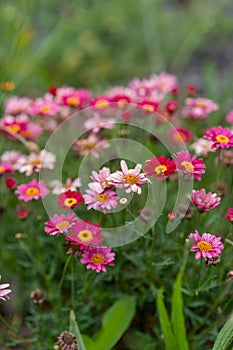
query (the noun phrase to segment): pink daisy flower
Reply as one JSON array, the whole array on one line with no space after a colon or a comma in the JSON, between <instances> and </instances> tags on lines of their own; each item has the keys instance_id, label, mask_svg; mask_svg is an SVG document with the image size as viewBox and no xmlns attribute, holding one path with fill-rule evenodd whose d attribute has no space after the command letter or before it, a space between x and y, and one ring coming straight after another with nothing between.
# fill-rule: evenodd
<instances>
[{"instance_id":1,"label":"pink daisy flower","mask_svg":"<svg viewBox=\"0 0 233 350\"><path fill-rule=\"evenodd\" d=\"M95 114L94 117L91 118L86 121L83 126L84 126L85 129L90 131L94 133L98 133L101 129L113 129L115 126L115 120L112 118L102 118L98 115L100 114Z\"/></svg>"},{"instance_id":2,"label":"pink daisy flower","mask_svg":"<svg viewBox=\"0 0 233 350\"><path fill-rule=\"evenodd\" d=\"M65 183L63 183L58 180L53 180L50 184L51 189L52 187L52 193L58 195L64 192L66 192L69 190L74 191L78 190L76 189L81 186L81 182L79 178L77 178L73 180L71 178L67 178Z\"/></svg>"},{"instance_id":3,"label":"pink daisy flower","mask_svg":"<svg viewBox=\"0 0 233 350\"><path fill-rule=\"evenodd\" d=\"M151 159L146 161L146 165L144 168L147 173L145 174L148 176L152 176L155 178L159 178L163 180L166 179L167 176L176 172L176 166L174 160L172 160L163 156L157 157L155 156Z\"/></svg>"},{"instance_id":4,"label":"pink daisy flower","mask_svg":"<svg viewBox=\"0 0 233 350\"><path fill-rule=\"evenodd\" d=\"M185 101L185 105L181 113L183 116L192 119L197 119L201 120L206 118L210 113L219 109L219 105L210 100L209 99L197 97L198 98L187 98Z\"/></svg>"},{"instance_id":5,"label":"pink daisy flower","mask_svg":"<svg viewBox=\"0 0 233 350\"><path fill-rule=\"evenodd\" d=\"M211 259L221 255L223 248L224 250L224 246L222 243L222 238L209 233L203 233L201 237L199 233L196 229L194 233L190 233L190 234L186 240L186 243L193 239L193 245L190 250L191 251L197 251L195 258L197 260L201 258L204 258Z\"/></svg>"},{"instance_id":6,"label":"pink daisy flower","mask_svg":"<svg viewBox=\"0 0 233 350\"><path fill-rule=\"evenodd\" d=\"M204 155L202 156L207 157L209 153L209 152L214 151L211 149L212 143L212 142L208 140L202 138L198 138L194 143L190 145L190 149L194 151L196 155Z\"/></svg>"},{"instance_id":7,"label":"pink daisy flower","mask_svg":"<svg viewBox=\"0 0 233 350\"><path fill-rule=\"evenodd\" d=\"M114 266L115 253L111 252L111 248L106 247L102 246L104 247L97 247L90 250L85 250L82 255L82 257L79 261L83 264L87 264L87 269L97 270L96 271L96 272L100 272L101 271L106 272L106 265L110 266Z\"/></svg>"},{"instance_id":8,"label":"pink daisy flower","mask_svg":"<svg viewBox=\"0 0 233 350\"><path fill-rule=\"evenodd\" d=\"M60 194L57 199L57 204L63 208L64 209L70 209L75 207L79 205L80 204L84 203L84 200L80 191L73 191L69 190L65 192Z\"/></svg>"},{"instance_id":9,"label":"pink daisy flower","mask_svg":"<svg viewBox=\"0 0 233 350\"><path fill-rule=\"evenodd\" d=\"M67 90L62 91L62 88L61 88L57 90L57 95L60 95L61 103L66 106L82 109L83 108L85 103L87 103L90 98L90 91L85 89L73 89L73 91L68 88L67 89Z\"/></svg>"},{"instance_id":10,"label":"pink daisy flower","mask_svg":"<svg viewBox=\"0 0 233 350\"><path fill-rule=\"evenodd\" d=\"M6 100L5 105L5 113L9 115L15 115L23 113L27 113L28 109L32 102L32 100L28 98L24 97L21 97L13 96Z\"/></svg>"},{"instance_id":11,"label":"pink daisy flower","mask_svg":"<svg viewBox=\"0 0 233 350\"><path fill-rule=\"evenodd\" d=\"M204 135L203 137L208 140L212 141L213 143L211 147L212 149L219 148L229 148L233 146L233 133L230 129L226 127L224 129L222 126L218 126L207 130Z\"/></svg>"},{"instance_id":12,"label":"pink daisy flower","mask_svg":"<svg viewBox=\"0 0 233 350\"><path fill-rule=\"evenodd\" d=\"M99 153L110 146L110 144L104 139L100 139L94 134L90 134L87 139L80 139L75 142L73 149L78 152L81 156L84 156L90 153L96 158L100 157L99 156Z\"/></svg>"},{"instance_id":13,"label":"pink daisy flower","mask_svg":"<svg viewBox=\"0 0 233 350\"><path fill-rule=\"evenodd\" d=\"M90 188L91 189L96 191L99 193L103 192L104 190L110 186L109 183L108 179L110 175L110 168L104 167L98 172L94 171L92 171L92 175L89 177L91 178L93 182L88 185Z\"/></svg>"},{"instance_id":14,"label":"pink daisy flower","mask_svg":"<svg viewBox=\"0 0 233 350\"><path fill-rule=\"evenodd\" d=\"M160 103L149 100L144 100L142 101L137 103L137 106L141 109L146 112L156 112L158 108L159 104Z\"/></svg>"},{"instance_id":15,"label":"pink daisy flower","mask_svg":"<svg viewBox=\"0 0 233 350\"><path fill-rule=\"evenodd\" d=\"M13 171L12 164L9 162L0 162L0 175L2 175L8 173L12 173Z\"/></svg>"},{"instance_id":16,"label":"pink daisy flower","mask_svg":"<svg viewBox=\"0 0 233 350\"><path fill-rule=\"evenodd\" d=\"M11 151L7 151L2 154L1 158L0 158L2 162L9 162L14 170L18 170L19 166L19 161L21 158L22 157L22 153L18 151L12 150Z\"/></svg>"},{"instance_id":17,"label":"pink daisy flower","mask_svg":"<svg viewBox=\"0 0 233 350\"><path fill-rule=\"evenodd\" d=\"M8 288L10 286L9 283L3 283L5 284L0 284L0 299L6 301L6 299L9 299L9 294L10 294L12 290L10 289L5 289ZM0 274L0 278L1 280L1 276Z\"/></svg>"},{"instance_id":18,"label":"pink daisy flower","mask_svg":"<svg viewBox=\"0 0 233 350\"><path fill-rule=\"evenodd\" d=\"M83 196L84 200L87 205L87 209L89 210L92 208L95 210L102 210L104 214L107 214L107 211L117 207L119 198L114 190L105 190L104 192L100 192L96 190L91 189L87 189L85 194Z\"/></svg>"},{"instance_id":19,"label":"pink daisy flower","mask_svg":"<svg viewBox=\"0 0 233 350\"><path fill-rule=\"evenodd\" d=\"M74 213L68 213L67 215L61 214L63 215L58 215L56 214L52 217L51 217L49 221L45 222L46 227L45 225L44 231L48 233L52 236L56 235L57 236L62 233L65 233L69 231L74 226L77 221L77 219Z\"/></svg>"},{"instance_id":20,"label":"pink daisy flower","mask_svg":"<svg viewBox=\"0 0 233 350\"><path fill-rule=\"evenodd\" d=\"M39 182L35 179L32 180L32 181L27 184L23 184L18 186L15 192L18 196L19 201L20 200L29 201L34 199L36 200L40 198L44 198L49 192L43 181L39 181Z\"/></svg>"},{"instance_id":21,"label":"pink daisy flower","mask_svg":"<svg viewBox=\"0 0 233 350\"><path fill-rule=\"evenodd\" d=\"M75 225L70 229L71 233L71 234L66 236L66 240L67 240L73 245L79 245L81 250L85 248L93 245L95 246L99 244L99 243L103 241L103 237L99 234L102 230L98 225L97 223L91 224L90 221L76 221Z\"/></svg>"},{"instance_id":22,"label":"pink daisy flower","mask_svg":"<svg viewBox=\"0 0 233 350\"><path fill-rule=\"evenodd\" d=\"M219 205L221 201L221 197L217 197L217 195L216 193L212 193L210 192L206 193L206 191L203 187L201 190L194 190L192 191L191 202L201 211L209 211Z\"/></svg>"},{"instance_id":23,"label":"pink daisy flower","mask_svg":"<svg viewBox=\"0 0 233 350\"><path fill-rule=\"evenodd\" d=\"M233 223L233 208L229 208L227 212L226 220L231 221L229 222Z\"/></svg>"},{"instance_id":24,"label":"pink daisy flower","mask_svg":"<svg viewBox=\"0 0 233 350\"><path fill-rule=\"evenodd\" d=\"M121 164L121 167L122 171L117 171L109 176L108 181L109 179L109 184L114 186L117 188L124 188L126 192L126 193L130 193L132 191L140 195L142 192L140 185L145 184L150 182L151 181L147 178L145 173L141 173L142 164L137 164L134 169L129 169L126 163L123 159L120 164Z\"/></svg>"},{"instance_id":25,"label":"pink daisy flower","mask_svg":"<svg viewBox=\"0 0 233 350\"><path fill-rule=\"evenodd\" d=\"M183 151L181 152L176 153L178 154L173 155L173 157L175 161L177 169L183 173L192 176L199 181L202 179L199 175L205 173L205 165L203 162L203 158L197 159L197 155L191 156L188 151Z\"/></svg>"},{"instance_id":26,"label":"pink daisy flower","mask_svg":"<svg viewBox=\"0 0 233 350\"><path fill-rule=\"evenodd\" d=\"M107 96L97 96L99 97L95 97L93 100L89 101L89 105L90 107L94 107L99 110L102 110L109 107L110 106L110 102L111 102L109 97Z\"/></svg>"},{"instance_id":27,"label":"pink daisy flower","mask_svg":"<svg viewBox=\"0 0 233 350\"><path fill-rule=\"evenodd\" d=\"M34 115L40 115L46 117L53 116L57 114L59 110L59 105L55 102L49 99L44 98L46 99L43 100L39 99L34 102L31 107L29 111L29 114Z\"/></svg>"},{"instance_id":28,"label":"pink daisy flower","mask_svg":"<svg viewBox=\"0 0 233 350\"><path fill-rule=\"evenodd\" d=\"M182 143L188 144L192 137L192 133L188 130L183 128L184 127L176 127L176 129L174 129L170 130L169 134L169 138L172 144L177 145L181 144Z\"/></svg>"}]
</instances>

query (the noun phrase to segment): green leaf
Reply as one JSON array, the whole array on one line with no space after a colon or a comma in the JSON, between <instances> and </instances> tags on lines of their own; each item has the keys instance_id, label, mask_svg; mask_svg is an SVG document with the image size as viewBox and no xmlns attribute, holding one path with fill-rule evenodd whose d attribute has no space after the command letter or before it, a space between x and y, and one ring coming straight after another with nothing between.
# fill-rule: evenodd
<instances>
[{"instance_id":1,"label":"green leaf","mask_svg":"<svg viewBox=\"0 0 233 350\"><path fill-rule=\"evenodd\" d=\"M225 324L220 331L215 341L213 348L213 350L226 350L233 340L233 314L228 321Z\"/></svg>"},{"instance_id":2,"label":"green leaf","mask_svg":"<svg viewBox=\"0 0 233 350\"><path fill-rule=\"evenodd\" d=\"M86 348L85 346L80 332L79 329L73 310L71 310L70 313L70 325L69 329L71 333L72 333L76 336L77 342L78 345L80 350L86 350Z\"/></svg>"},{"instance_id":3,"label":"green leaf","mask_svg":"<svg viewBox=\"0 0 233 350\"><path fill-rule=\"evenodd\" d=\"M164 335L164 339L166 347L167 350L174 350L174 338L170 321L168 315L163 299L163 291L164 290L160 289L157 296L156 300L156 304L159 315L160 322L163 335Z\"/></svg>"},{"instance_id":4,"label":"green leaf","mask_svg":"<svg viewBox=\"0 0 233 350\"><path fill-rule=\"evenodd\" d=\"M180 349L185 350L189 350L189 348L186 333L185 321L183 311L183 301L181 289L181 284L183 273L183 266L175 282L172 298L172 308L171 319L174 336L176 347L175 349L180 350Z\"/></svg>"},{"instance_id":5,"label":"green leaf","mask_svg":"<svg viewBox=\"0 0 233 350\"><path fill-rule=\"evenodd\" d=\"M94 345L87 349L89 350L111 350L125 332L129 326L135 314L136 309L135 298L133 297L126 297L114 303L112 307L108 309L104 315L102 323L102 327L96 336L94 340Z\"/></svg>"}]
</instances>

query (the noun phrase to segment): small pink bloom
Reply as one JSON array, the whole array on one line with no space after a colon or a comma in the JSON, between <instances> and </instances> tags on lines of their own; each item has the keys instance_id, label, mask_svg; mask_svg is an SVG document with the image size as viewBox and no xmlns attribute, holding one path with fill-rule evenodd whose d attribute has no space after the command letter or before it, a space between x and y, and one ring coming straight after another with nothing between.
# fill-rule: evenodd
<instances>
[{"instance_id":1,"label":"small pink bloom","mask_svg":"<svg viewBox=\"0 0 233 350\"><path fill-rule=\"evenodd\" d=\"M193 245L190 250L191 251L197 251L195 258L197 260L201 258L204 258L211 259L221 255L223 248L224 250L224 246L222 243L222 238L209 233L203 233L201 237L199 233L196 229L195 233L190 233L190 234L186 240L186 243L193 239Z\"/></svg>"},{"instance_id":2,"label":"small pink bloom","mask_svg":"<svg viewBox=\"0 0 233 350\"><path fill-rule=\"evenodd\" d=\"M184 117L192 119L197 119L201 120L207 118L210 113L219 109L219 105L210 100L209 99L197 97L198 98L187 98L185 101L185 105L181 113Z\"/></svg>"},{"instance_id":3,"label":"small pink bloom","mask_svg":"<svg viewBox=\"0 0 233 350\"><path fill-rule=\"evenodd\" d=\"M39 182L35 179L32 180L32 181L27 184L23 184L18 186L15 192L18 196L19 201L20 200L29 201L34 199L37 200L37 199L45 197L49 192L43 181L39 181Z\"/></svg>"},{"instance_id":4,"label":"small pink bloom","mask_svg":"<svg viewBox=\"0 0 233 350\"><path fill-rule=\"evenodd\" d=\"M28 109L32 102L32 100L28 98L24 97L21 97L13 96L6 100L5 105L5 113L9 115L15 115L23 113L27 113Z\"/></svg>"},{"instance_id":5,"label":"small pink bloom","mask_svg":"<svg viewBox=\"0 0 233 350\"><path fill-rule=\"evenodd\" d=\"M13 171L12 164L9 162L0 162L0 175L2 175L8 173L12 173Z\"/></svg>"},{"instance_id":6,"label":"small pink bloom","mask_svg":"<svg viewBox=\"0 0 233 350\"><path fill-rule=\"evenodd\" d=\"M81 156L84 156L90 153L96 158L100 157L99 156L99 153L109 147L111 145L104 139L100 139L94 134L90 134L87 139L80 139L75 142L73 149L78 152Z\"/></svg>"},{"instance_id":7,"label":"small pink bloom","mask_svg":"<svg viewBox=\"0 0 233 350\"><path fill-rule=\"evenodd\" d=\"M110 187L108 179L110 175L110 168L104 167L103 168L98 171L100 172L92 171L92 175L89 177L91 178L93 182L88 185L90 188L91 189L96 191L99 193L103 192L106 188Z\"/></svg>"},{"instance_id":8,"label":"small pink bloom","mask_svg":"<svg viewBox=\"0 0 233 350\"><path fill-rule=\"evenodd\" d=\"M203 187L201 190L194 190L192 191L191 202L201 211L209 211L219 205L221 201L221 197L217 197L217 195L216 193L212 193L210 192L206 193L206 191Z\"/></svg>"},{"instance_id":9,"label":"small pink bloom","mask_svg":"<svg viewBox=\"0 0 233 350\"><path fill-rule=\"evenodd\" d=\"M173 211L172 211L170 212L169 212L167 216L169 217L167 218L171 221L174 221L176 219L177 215L177 213Z\"/></svg>"},{"instance_id":10,"label":"small pink bloom","mask_svg":"<svg viewBox=\"0 0 233 350\"><path fill-rule=\"evenodd\" d=\"M192 176L199 181L202 179L199 175L205 173L205 165L203 162L203 158L197 159L197 155L191 156L188 151L183 151L181 152L176 153L178 154L173 155L173 157L175 161L177 169L185 174Z\"/></svg>"},{"instance_id":11,"label":"small pink bloom","mask_svg":"<svg viewBox=\"0 0 233 350\"><path fill-rule=\"evenodd\" d=\"M46 227L45 225L44 231L48 233L52 236L56 235L57 236L62 233L65 233L71 230L71 229L75 224L77 221L77 219L74 213L68 213L67 215L61 214L63 215L58 215L56 214L52 217L51 217L49 221L45 222Z\"/></svg>"},{"instance_id":12,"label":"small pink bloom","mask_svg":"<svg viewBox=\"0 0 233 350\"><path fill-rule=\"evenodd\" d=\"M233 124L233 110L231 110L226 116L226 121L232 124Z\"/></svg>"},{"instance_id":13,"label":"small pink bloom","mask_svg":"<svg viewBox=\"0 0 233 350\"><path fill-rule=\"evenodd\" d=\"M100 114L95 114L94 117L91 118L86 121L83 126L84 126L85 129L94 133L98 133L101 129L113 129L115 126L115 120L112 118L102 118L98 115Z\"/></svg>"},{"instance_id":14,"label":"small pink bloom","mask_svg":"<svg viewBox=\"0 0 233 350\"><path fill-rule=\"evenodd\" d=\"M95 246L99 244L99 243L103 241L103 237L99 234L102 230L103 229L99 227L97 223L91 224L90 221L79 221L77 220L75 224L70 230L71 234L67 235L66 238L72 245L79 245L81 250L87 247L89 247L93 245Z\"/></svg>"},{"instance_id":15,"label":"small pink bloom","mask_svg":"<svg viewBox=\"0 0 233 350\"><path fill-rule=\"evenodd\" d=\"M10 289L6 289L10 286L9 283L3 283L5 284L0 284L0 299L6 301L6 299L9 299L9 294L10 294L12 290ZM1 275L0 278L1 280Z\"/></svg>"},{"instance_id":16,"label":"small pink bloom","mask_svg":"<svg viewBox=\"0 0 233 350\"><path fill-rule=\"evenodd\" d=\"M102 210L104 214L107 214L107 211L117 207L119 198L114 190L105 190L103 193L101 188L95 190L91 189L87 189L85 194L83 196L84 200L88 210L92 208L95 210Z\"/></svg>"},{"instance_id":17,"label":"small pink bloom","mask_svg":"<svg viewBox=\"0 0 233 350\"><path fill-rule=\"evenodd\" d=\"M178 109L179 105L178 101L168 101L165 106L165 110L170 114L172 114Z\"/></svg>"},{"instance_id":18,"label":"small pink bloom","mask_svg":"<svg viewBox=\"0 0 233 350\"><path fill-rule=\"evenodd\" d=\"M18 163L22 156L22 153L18 151L12 150L10 151L5 151L2 155L0 159L1 159L1 161L5 163L6 162L11 163L11 165L14 170L18 170Z\"/></svg>"},{"instance_id":19,"label":"small pink bloom","mask_svg":"<svg viewBox=\"0 0 233 350\"><path fill-rule=\"evenodd\" d=\"M211 147L212 149L219 148L229 148L233 146L233 133L230 129L226 127L224 129L222 126L219 126L208 129L207 131L206 131L203 137L208 140L212 141L213 143Z\"/></svg>"},{"instance_id":20,"label":"small pink bloom","mask_svg":"<svg viewBox=\"0 0 233 350\"><path fill-rule=\"evenodd\" d=\"M100 272L101 271L106 272L106 265L110 266L114 266L115 253L111 252L111 248L106 247L102 246L104 247L99 247L93 248L90 250L85 250L82 255L82 257L79 261L83 264L87 264L87 269L97 270L96 271L96 272Z\"/></svg>"},{"instance_id":21,"label":"small pink bloom","mask_svg":"<svg viewBox=\"0 0 233 350\"><path fill-rule=\"evenodd\" d=\"M31 152L29 156L22 158L19 161L19 169L18 169L21 173L25 173L28 177L29 176L34 172L40 172L42 168L43 169L53 169L55 165L56 160L56 156L52 153L45 150L43 150L38 153Z\"/></svg>"},{"instance_id":22,"label":"small pink bloom","mask_svg":"<svg viewBox=\"0 0 233 350\"><path fill-rule=\"evenodd\" d=\"M169 132L169 138L172 144L174 145L178 145L182 143L188 144L192 137L192 133L188 130L183 128L184 127L176 127L176 129L171 129Z\"/></svg>"},{"instance_id":23,"label":"small pink bloom","mask_svg":"<svg viewBox=\"0 0 233 350\"><path fill-rule=\"evenodd\" d=\"M49 99L45 99L39 99L34 102L31 107L28 113L34 116L35 115L40 115L44 117L54 116L58 113L59 109L59 105L55 102Z\"/></svg>"},{"instance_id":24,"label":"small pink bloom","mask_svg":"<svg viewBox=\"0 0 233 350\"><path fill-rule=\"evenodd\" d=\"M126 192L126 193L130 193L132 191L140 195L142 192L140 185L145 184L150 182L151 181L147 178L145 173L141 173L142 164L137 164L134 169L128 169L126 162L123 159L120 164L121 164L121 170L123 171L117 171L109 176L108 181L109 179L109 183L117 188L124 188Z\"/></svg>"},{"instance_id":25,"label":"small pink bloom","mask_svg":"<svg viewBox=\"0 0 233 350\"><path fill-rule=\"evenodd\" d=\"M227 212L226 220L231 221L229 222L233 223L233 208L229 208Z\"/></svg>"},{"instance_id":26,"label":"small pink bloom","mask_svg":"<svg viewBox=\"0 0 233 350\"><path fill-rule=\"evenodd\" d=\"M89 105L90 107L94 107L99 110L102 110L109 107L110 106L110 102L111 102L109 97L107 96L99 96L97 97L96 97L90 101L89 100Z\"/></svg>"}]
</instances>

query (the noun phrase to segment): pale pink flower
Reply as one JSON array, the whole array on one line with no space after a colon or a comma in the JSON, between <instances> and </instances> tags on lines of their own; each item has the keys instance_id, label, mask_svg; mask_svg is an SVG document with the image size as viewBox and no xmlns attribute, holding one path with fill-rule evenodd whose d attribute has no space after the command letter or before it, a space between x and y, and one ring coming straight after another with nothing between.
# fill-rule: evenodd
<instances>
[{"instance_id":1,"label":"pale pink flower","mask_svg":"<svg viewBox=\"0 0 233 350\"><path fill-rule=\"evenodd\" d=\"M3 283L5 284L0 284L0 299L6 301L6 299L9 299L9 294L10 294L12 290L10 289L6 289L11 285L8 283ZM0 276L0 281L1 279L1 274Z\"/></svg>"},{"instance_id":2,"label":"pale pink flower","mask_svg":"<svg viewBox=\"0 0 233 350\"><path fill-rule=\"evenodd\" d=\"M62 193L66 192L69 190L74 191L78 190L76 189L81 186L81 180L78 178L77 178L73 180L71 178L67 178L65 183L64 184L58 180L55 180L51 181L50 186L52 189L52 193L58 195Z\"/></svg>"},{"instance_id":3,"label":"pale pink flower","mask_svg":"<svg viewBox=\"0 0 233 350\"><path fill-rule=\"evenodd\" d=\"M48 233L52 236L56 235L57 236L62 233L65 233L69 231L74 226L77 221L77 219L74 213L68 213L67 215L63 214L59 215L56 214L52 217L50 217L50 220L46 222L45 223L46 227L45 225L44 231Z\"/></svg>"},{"instance_id":4,"label":"pale pink flower","mask_svg":"<svg viewBox=\"0 0 233 350\"><path fill-rule=\"evenodd\" d=\"M101 271L106 272L106 265L110 266L114 266L115 253L111 252L111 248L106 247L102 246L104 247L99 247L93 248L90 250L85 250L82 255L82 257L79 261L83 264L87 264L86 268L89 269L96 270L96 272L100 272Z\"/></svg>"},{"instance_id":5,"label":"pale pink flower","mask_svg":"<svg viewBox=\"0 0 233 350\"><path fill-rule=\"evenodd\" d=\"M233 124L233 110L231 110L226 116L226 121L232 124Z\"/></svg>"},{"instance_id":6,"label":"pale pink flower","mask_svg":"<svg viewBox=\"0 0 233 350\"><path fill-rule=\"evenodd\" d=\"M91 189L96 191L99 193L103 192L104 190L110 186L108 180L107 180L110 175L110 168L104 167L98 172L94 171L92 171L92 175L89 177L91 178L93 182L89 183L89 185L88 185Z\"/></svg>"},{"instance_id":7,"label":"pale pink flower","mask_svg":"<svg viewBox=\"0 0 233 350\"><path fill-rule=\"evenodd\" d=\"M197 157L196 155L192 156L190 155L188 151L183 151L182 152L178 152L178 153L173 155L174 160L176 164L177 169L181 172L190 176L192 176L199 181L202 179L199 175L205 173L205 165L202 158L196 159Z\"/></svg>"},{"instance_id":8,"label":"pale pink flower","mask_svg":"<svg viewBox=\"0 0 233 350\"><path fill-rule=\"evenodd\" d=\"M38 115L44 116L45 117L54 116L58 113L59 109L59 105L55 102L52 100L48 99L44 98L46 99L37 99L32 105L29 110L29 114L33 116Z\"/></svg>"},{"instance_id":9,"label":"pale pink flower","mask_svg":"<svg viewBox=\"0 0 233 350\"><path fill-rule=\"evenodd\" d=\"M104 139L100 139L94 134L90 134L87 139L80 139L75 142L73 149L78 152L81 156L84 156L90 153L96 158L100 157L99 156L99 153L109 147L111 145Z\"/></svg>"},{"instance_id":10,"label":"pale pink flower","mask_svg":"<svg viewBox=\"0 0 233 350\"><path fill-rule=\"evenodd\" d=\"M83 196L83 197L88 210L92 208L95 210L102 210L104 214L107 214L107 211L113 208L117 208L119 198L114 190L105 190L104 192L100 192L96 190L89 189L88 188Z\"/></svg>"},{"instance_id":11,"label":"pale pink flower","mask_svg":"<svg viewBox=\"0 0 233 350\"><path fill-rule=\"evenodd\" d=\"M34 123L29 122L28 116L25 114L21 114L15 117L11 116L6 116L0 120L0 128L3 127L5 132L9 132L10 136L14 139L14 134L18 134L28 140L33 140L39 137L42 132L42 128L38 125Z\"/></svg>"},{"instance_id":12,"label":"pale pink flower","mask_svg":"<svg viewBox=\"0 0 233 350\"><path fill-rule=\"evenodd\" d=\"M19 201L20 200L29 201L34 199L37 200L37 199L45 197L49 192L43 181L39 181L39 182L35 179L32 180L32 181L27 184L22 184L18 186L15 192L18 196Z\"/></svg>"},{"instance_id":13,"label":"pale pink flower","mask_svg":"<svg viewBox=\"0 0 233 350\"><path fill-rule=\"evenodd\" d=\"M208 140L212 141L212 145L211 147L212 149L219 148L229 148L233 146L233 133L230 129L226 127L224 129L220 124L219 126L211 128L207 130L206 131L203 137Z\"/></svg>"},{"instance_id":14,"label":"pale pink flower","mask_svg":"<svg viewBox=\"0 0 233 350\"><path fill-rule=\"evenodd\" d=\"M196 155L204 155L202 156L207 157L210 151L213 152L213 149L212 151L211 147L213 143L210 141L202 138L198 138L194 143L190 145L190 149L194 151Z\"/></svg>"},{"instance_id":15,"label":"pale pink flower","mask_svg":"<svg viewBox=\"0 0 233 350\"><path fill-rule=\"evenodd\" d=\"M186 98L185 103L185 105L181 113L184 117L192 119L197 119L201 120L207 118L210 113L214 111L217 111L219 108L218 104L217 104L210 100L205 98L198 97L196 98Z\"/></svg>"},{"instance_id":16,"label":"pale pink flower","mask_svg":"<svg viewBox=\"0 0 233 350\"><path fill-rule=\"evenodd\" d=\"M132 191L140 195L142 192L142 190L140 186L143 184L149 183L151 181L147 178L145 173L141 173L142 166L141 164L137 164L134 169L129 169L126 163L123 159L120 164L121 164L121 170L123 171L115 171L117 172L111 174L107 180L109 180L109 184L114 186L117 188L124 188L126 192L126 193L130 193Z\"/></svg>"},{"instance_id":17,"label":"pale pink flower","mask_svg":"<svg viewBox=\"0 0 233 350\"><path fill-rule=\"evenodd\" d=\"M79 221L77 220L74 226L70 229L71 232L72 233L66 236L66 240L68 240L70 244L80 246L81 250L87 247L99 245L98 244L103 241L103 237L100 234L102 230L103 229L99 227L97 223L91 224L91 222L89 221Z\"/></svg>"},{"instance_id":18,"label":"pale pink flower","mask_svg":"<svg viewBox=\"0 0 233 350\"><path fill-rule=\"evenodd\" d=\"M222 238L209 233L203 233L201 237L199 233L196 229L194 233L190 233L190 234L186 240L186 243L193 239L193 245L190 250L191 251L197 251L195 258L197 260L201 258L210 259L214 258L221 255L223 248L224 250L224 246L222 243Z\"/></svg>"},{"instance_id":19,"label":"pale pink flower","mask_svg":"<svg viewBox=\"0 0 233 350\"><path fill-rule=\"evenodd\" d=\"M56 160L56 156L52 153L45 150L43 150L38 153L33 152L29 155L26 157L20 159L22 160L19 160L19 169L18 169L21 173L25 173L28 177L29 176L34 172L40 172L42 168L43 169L54 169L55 164Z\"/></svg>"},{"instance_id":20,"label":"pale pink flower","mask_svg":"<svg viewBox=\"0 0 233 350\"><path fill-rule=\"evenodd\" d=\"M84 122L84 125L83 125L85 129L90 131L94 133L98 133L101 129L113 129L115 126L115 120L112 118L102 118L98 115L100 114L95 113L93 117Z\"/></svg>"},{"instance_id":21,"label":"pale pink flower","mask_svg":"<svg viewBox=\"0 0 233 350\"><path fill-rule=\"evenodd\" d=\"M212 193L210 192L206 193L206 191L203 187L201 190L194 190L192 191L191 202L201 211L209 211L219 205L221 201L221 197L217 197L217 195L216 193Z\"/></svg>"},{"instance_id":22,"label":"pale pink flower","mask_svg":"<svg viewBox=\"0 0 233 350\"><path fill-rule=\"evenodd\" d=\"M30 106L32 102L33 101L29 98L25 97L11 96L13 97L8 98L5 103L5 113L11 115L15 115L23 113L27 113L28 109Z\"/></svg>"},{"instance_id":23,"label":"pale pink flower","mask_svg":"<svg viewBox=\"0 0 233 350\"><path fill-rule=\"evenodd\" d=\"M0 158L2 162L9 162L14 170L18 170L19 168L19 160L21 159L22 155L22 153L18 151L12 150L10 151L6 151L2 154L1 158Z\"/></svg>"}]
</instances>

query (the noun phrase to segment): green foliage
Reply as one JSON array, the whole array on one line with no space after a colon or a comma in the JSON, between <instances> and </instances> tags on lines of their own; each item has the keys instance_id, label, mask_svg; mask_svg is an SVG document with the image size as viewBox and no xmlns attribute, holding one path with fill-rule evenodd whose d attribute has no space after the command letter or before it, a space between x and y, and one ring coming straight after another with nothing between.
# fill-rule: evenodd
<instances>
[{"instance_id":1,"label":"green foliage","mask_svg":"<svg viewBox=\"0 0 233 350\"><path fill-rule=\"evenodd\" d=\"M233 341L233 317L231 314L231 316L222 328L219 333L214 343L213 350L227 350L232 349ZM231 344L231 349L230 347Z\"/></svg>"}]
</instances>

